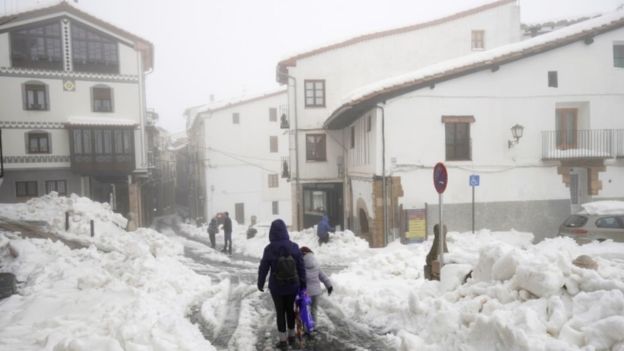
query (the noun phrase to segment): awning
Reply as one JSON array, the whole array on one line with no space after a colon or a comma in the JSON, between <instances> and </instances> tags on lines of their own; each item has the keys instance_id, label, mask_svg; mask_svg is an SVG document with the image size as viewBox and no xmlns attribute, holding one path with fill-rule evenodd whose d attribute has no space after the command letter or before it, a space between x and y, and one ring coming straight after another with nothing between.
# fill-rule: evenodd
<instances>
[{"instance_id":1,"label":"awning","mask_svg":"<svg viewBox=\"0 0 624 351\"><path fill-rule=\"evenodd\" d=\"M67 124L69 126L89 126L93 127L98 126L106 126L129 127L134 127L138 125L138 122L134 120L124 118L108 117L102 117L89 116L85 117L69 117Z\"/></svg>"}]
</instances>

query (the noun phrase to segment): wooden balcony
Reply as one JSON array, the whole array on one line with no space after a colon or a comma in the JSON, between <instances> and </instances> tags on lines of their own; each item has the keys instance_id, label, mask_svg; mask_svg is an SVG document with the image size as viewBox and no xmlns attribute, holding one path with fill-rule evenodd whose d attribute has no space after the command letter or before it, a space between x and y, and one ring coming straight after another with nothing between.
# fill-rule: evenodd
<instances>
[{"instance_id":1,"label":"wooden balcony","mask_svg":"<svg viewBox=\"0 0 624 351\"><path fill-rule=\"evenodd\" d=\"M624 130L604 129L606 130L568 130L546 131L542 131L542 160L548 160L592 159L604 159L620 157L624 157Z\"/></svg>"}]
</instances>

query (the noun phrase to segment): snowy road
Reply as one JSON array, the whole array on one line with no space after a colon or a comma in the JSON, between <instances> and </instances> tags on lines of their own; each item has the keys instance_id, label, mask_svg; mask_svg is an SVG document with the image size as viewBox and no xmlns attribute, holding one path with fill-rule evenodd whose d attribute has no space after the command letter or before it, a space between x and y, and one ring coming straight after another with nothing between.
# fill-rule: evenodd
<instances>
[{"instance_id":1,"label":"snowy road","mask_svg":"<svg viewBox=\"0 0 624 351\"><path fill-rule=\"evenodd\" d=\"M215 320L208 321L203 317L201 305L193 306L189 317L193 323L197 323L205 337L219 350L273 350L278 337L275 322L275 315L271 298L267 290L263 293L257 291L256 284L258 259L235 254L229 260L223 255L216 255L205 240L189 236L178 228L174 228L176 233L185 239L185 256L190 259L190 266L198 273L210 276L216 285L220 286L223 298L220 305L215 308ZM331 298L323 297L319 307L319 320L320 326L313 340L306 340L302 350L391 350L385 342L384 336L378 334L367 326L346 320L339 306L332 302ZM325 271L330 274L340 269L335 267L324 267Z\"/></svg>"}]
</instances>

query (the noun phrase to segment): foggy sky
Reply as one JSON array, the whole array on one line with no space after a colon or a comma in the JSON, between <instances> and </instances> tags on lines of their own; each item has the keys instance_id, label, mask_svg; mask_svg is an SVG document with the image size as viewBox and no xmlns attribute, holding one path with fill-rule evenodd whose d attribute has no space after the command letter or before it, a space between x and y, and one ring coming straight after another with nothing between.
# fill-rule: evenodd
<instances>
[{"instance_id":1,"label":"foggy sky","mask_svg":"<svg viewBox=\"0 0 624 351\"><path fill-rule=\"evenodd\" d=\"M278 61L292 54L365 33L416 23L444 16L489 2L493 0L254 0L80 0L75 6L152 42L155 47L155 69L147 78L147 104L160 114L160 125L171 131L184 130L183 110L188 107L207 103L211 94L218 100L256 93L279 87L275 80L275 67ZM522 23L531 23L589 15L615 10L624 0L520 0ZM56 1L38 0L0 0L0 13L11 12L38 5L46 5Z\"/></svg>"}]
</instances>

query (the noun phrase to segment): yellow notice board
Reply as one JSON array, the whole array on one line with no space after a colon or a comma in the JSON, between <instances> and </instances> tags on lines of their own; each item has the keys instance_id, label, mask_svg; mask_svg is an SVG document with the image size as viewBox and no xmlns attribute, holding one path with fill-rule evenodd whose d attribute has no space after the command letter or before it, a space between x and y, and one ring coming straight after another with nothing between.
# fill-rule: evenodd
<instances>
[{"instance_id":1,"label":"yellow notice board","mask_svg":"<svg viewBox=\"0 0 624 351\"><path fill-rule=\"evenodd\" d=\"M419 242L425 241L427 237L426 226L426 209L410 209L406 210L407 214L407 230L405 234L405 238L406 242L410 243Z\"/></svg>"}]
</instances>

